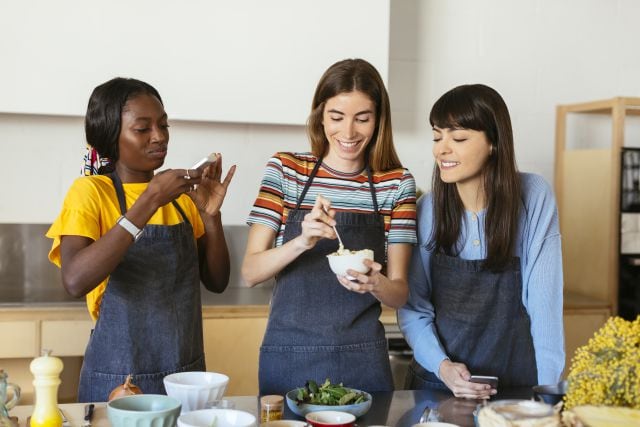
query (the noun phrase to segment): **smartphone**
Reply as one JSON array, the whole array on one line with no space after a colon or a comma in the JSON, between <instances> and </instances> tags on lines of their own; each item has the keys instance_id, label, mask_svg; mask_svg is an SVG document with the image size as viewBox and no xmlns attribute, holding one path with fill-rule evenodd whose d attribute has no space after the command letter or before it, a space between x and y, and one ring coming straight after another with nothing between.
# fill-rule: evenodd
<instances>
[{"instance_id":1,"label":"smartphone","mask_svg":"<svg viewBox=\"0 0 640 427\"><path fill-rule=\"evenodd\" d=\"M470 380L468 381L476 383L489 384L493 390L498 388L498 377L494 376L471 375Z\"/></svg>"},{"instance_id":2,"label":"smartphone","mask_svg":"<svg viewBox=\"0 0 640 427\"><path fill-rule=\"evenodd\" d=\"M217 159L216 153L211 153L194 164L190 169L198 169L202 170L203 169L209 165L215 163Z\"/></svg>"}]
</instances>

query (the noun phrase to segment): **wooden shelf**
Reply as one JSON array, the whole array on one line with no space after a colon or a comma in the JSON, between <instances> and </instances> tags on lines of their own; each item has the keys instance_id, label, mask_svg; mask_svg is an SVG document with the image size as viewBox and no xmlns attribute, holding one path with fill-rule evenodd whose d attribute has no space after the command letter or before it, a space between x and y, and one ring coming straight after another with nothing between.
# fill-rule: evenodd
<instances>
[{"instance_id":1,"label":"wooden shelf","mask_svg":"<svg viewBox=\"0 0 640 427\"><path fill-rule=\"evenodd\" d=\"M609 99L558 106L556 112L556 144L555 185L560 221L560 228L563 239L563 260L565 291L606 302L614 315L618 310L619 257L620 225L620 194L621 154L624 143L625 120L627 116L640 116L640 97L618 97ZM606 115L611 117L611 135L608 147L595 149L567 147L567 118L573 114Z\"/></svg>"}]
</instances>

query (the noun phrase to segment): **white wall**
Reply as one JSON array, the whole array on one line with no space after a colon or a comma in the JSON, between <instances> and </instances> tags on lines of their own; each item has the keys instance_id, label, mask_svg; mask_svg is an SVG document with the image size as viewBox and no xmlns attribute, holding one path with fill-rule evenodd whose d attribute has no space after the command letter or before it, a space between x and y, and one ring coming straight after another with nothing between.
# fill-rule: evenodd
<instances>
[{"instance_id":1,"label":"white wall","mask_svg":"<svg viewBox=\"0 0 640 427\"><path fill-rule=\"evenodd\" d=\"M456 85L481 82L492 86L502 94L510 108L514 124L519 169L540 173L549 180L553 180L555 105L621 96L640 96L640 57L638 53L640 2L633 0L485 0L391 0L391 17L389 86L391 97L396 145L403 163L412 170L420 187L428 188L432 168L431 135L426 118L430 107L439 96ZM83 146L82 119L0 114L0 197L0 222L52 222L59 209L66 189L79 172ZM211 150L223 152L225 164L237 163L239 168L223 210L225 224L242 224L256 194L263 167L268 157L277 150L306 150L308 146L302 127L188 122L173 122L167 167L183 167ZM338 14L335 18L341 22L350 20Z\"/></svg>"}]
</instances>

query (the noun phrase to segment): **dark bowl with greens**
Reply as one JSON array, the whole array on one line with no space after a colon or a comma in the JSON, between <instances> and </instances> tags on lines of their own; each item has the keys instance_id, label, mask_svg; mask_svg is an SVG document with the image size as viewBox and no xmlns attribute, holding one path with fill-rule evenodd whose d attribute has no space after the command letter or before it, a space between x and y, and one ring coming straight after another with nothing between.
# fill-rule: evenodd
<instances>
[{"instance_id":1,"label":"dark bowl with greens","mask_svg":"<svg viewBox=\"0 0 640 427\"><path fill-rule=\"evenodd\" d=\"M311 412L331 410L346 412L350 413L357 417L364 415L370 408L372 403L372 398L369 393L355 389L345 387L341 384L332 384L327 379L323 384L319 385L314 381L310 380L302 387L289 391L286 395L287 404L292 412L302 417Z\"/></svg>"}]
</instances>

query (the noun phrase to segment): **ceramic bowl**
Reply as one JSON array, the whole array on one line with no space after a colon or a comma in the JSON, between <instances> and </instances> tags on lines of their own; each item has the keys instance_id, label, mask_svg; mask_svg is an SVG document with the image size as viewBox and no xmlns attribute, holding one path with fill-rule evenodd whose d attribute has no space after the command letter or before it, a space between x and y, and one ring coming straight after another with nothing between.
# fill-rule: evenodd
<instances>
[{"instance_id":1,"label":"ceramic bowl","mask_svg":"<svg viewBox=\"0 0 640 427\"><path fill-rule=\"evenodd\" d=\"M260 424L260 427L306 427L308 426L306 422L301 421L289 420L276 420L274 421L270 421Z\"/></svg>"},{"instance_id":2,"label":"ceramic bowl","mask_svg":"<svg viewBox=\"0 0 640 427\"><path fill-rule=\"evenodd\" d=\"M460 427L456 424L454 424L443 422L432 421L428 422L420 423L412 425L412 427Z\"/></svg>"},{"instance_id":3,"label":"ceramic bowl","mask_svg":"<svg viewBox=\"0 0 640 427\"><path fill-rule=\"evenodd\" d=\"M120 397L107 403L107 415L112 426L115 427L174 427L180 413L181 405L180 401L171 397L163 395L143 394Z\"/></svg>"},{"instance_id":4,"label":"ceramic bowl","mask_svg":"<svg viewBox=\"0 0 640 427\"><path fill-rule=\"evenodd\" d=\"M306 415L305 418L310 425L314 427L350 427L354 426L356 417L352 414L340 411L320 411L318 412L311 412Z\"/></svg>"},{"instance_id":5,"label":"ceramic bowl","mask_svg":"<svg viewBox=\"0 0 640 427\"><path fill-rule=\"evenodd\" d=\"M296 404L296 398L298 389L290 390L286 395L287 404L291 411L297 415L304 417L309 413L323 411L337 411L350 413L356 417L359 417L367 413L371 406L372 402L371 394L354 389L352 390L356 392L363 393L367 399L363 402L355 404L343 405L322 405L306 403Z\"/></svg>"},{"instance_id":6,"label":"ceramic bowl","mask_svg":"<svg viewBox=\"0 0 640 427\"><path fill-rule=\"evenodd\" d=\"M209 427L213 426L218 427L257 427L256 417L248 412L232 409L205 409L203 410L198 410L185 413L179 416L177 422L177 427Z\"/></svg>"},{"instance_id":7,"label":"ceramic bowl","mask_svg":"<svg viewBox=\"0 0 640 427\"><path fill-rule=\"evenodd\" d=\"M567 390L567 382L565 381L560 382L560 383L552 385L538 385L533 387L534 399L552 405L554 405L561 401L565 395Z\"/></svg>"},{"instance_id":8,"label":"ceramic bowl","mask_svg":"<svg viewBox=\"0 0 640 427\"><path fill-rule=\"evenodd\" d=\"M168 375L164 377L164 384L167 395L178 399L182 404L182 413L206 408L207 402L221 399L224 394L227 385L229 381L229 377L223 374L212 372L193 371L191 372L181 372Z\"/></svg>"},{"instance_id":9,"label":"ceramic bowl","mask_svg":"<svg viewBox=\"0 0 640 427\"><path fill-rule=\"evenodd\" d=\"M327 256L331 270L337 275L346 276L350 279L353 279L346 273L349 269L364 273L368 272L370 268L364 265L363 260L367 259L374 260L374 252L368 248L363 250L355 251L347 251L343 255L338 255L337 252L327 255Z\"/></svg>"}]
</instances>

